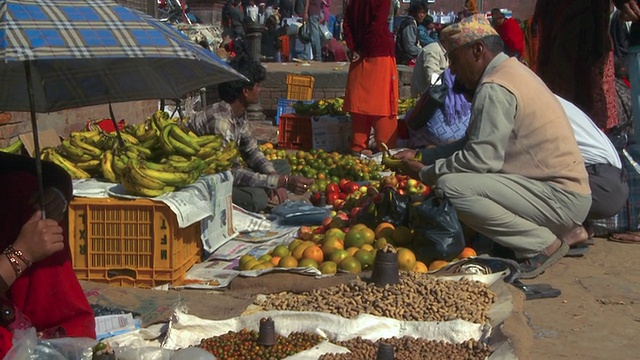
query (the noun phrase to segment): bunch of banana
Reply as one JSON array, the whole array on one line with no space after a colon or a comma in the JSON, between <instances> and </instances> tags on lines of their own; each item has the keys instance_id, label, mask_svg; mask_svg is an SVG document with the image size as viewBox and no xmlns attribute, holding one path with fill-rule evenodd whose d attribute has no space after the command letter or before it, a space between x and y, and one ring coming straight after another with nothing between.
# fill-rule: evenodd
<instances>
[{"instance_id":1,"label":"bunch of banana","mask_svg":"<svg viewBox=\"0 0 640 360\"><path fill-rule=\"evenodd\" d=\"M194 157L188 159L184 158L172 158L163 163L156 163L133 157L128 160L126 172L124 170L121 180L124 187L130 194L134 195L150 197L155 197L192 183L196 181L204 167L204 163L201 159Z\"/></svg>"},{"instance_id":2,"label":"bunch of banana","mask_svg":"<svg viewBox=\"0 0 640 360\"><path fill-rule=\"evenodd\" d=\"M239 150L235 141L230 141L225 145L223 149L204 159L204 163L208 166L203 170L203 174L211 174L215 173L229 170L232 166L234 162L240 154Z\"/></svg>"},{"instance_id":3,"label":"bunch of banana","mask_svg":"<svg viewBox=\"0 0 640 360\"><path fill-rule=\"evenodd\" d=\"M407 113L407 111L415 107L419 98L420 97L416 97L412 98L408 98L398 99L398 114L403 114Z\"/></svg>"},{"instance_id":4,"label":"bunch of banana","mask_svg":"<svg viewBox=\"0 0 640 360\"><path fill-rule=\"evenodd\" d=\"M41 150L41 159L45 161L49 161L55 163L63 169L74 179L84 179L92 177L88 172L80 168L75 164L62 156L55 149L50 147L46 147Z\"/></svg>"},{"instance_id":5,"label":"bunch of banana","mask_svg":"<svg viewBox=\"0 0 640 360\"><path fill-rule=\"evenodd\" d=\"M13 154L20 154L22 149L23 144L21 140L19 138L12 143L11 142L8 146L1 148L0 147L0 152L3 152Z\"/></svg>"}]
</instances>

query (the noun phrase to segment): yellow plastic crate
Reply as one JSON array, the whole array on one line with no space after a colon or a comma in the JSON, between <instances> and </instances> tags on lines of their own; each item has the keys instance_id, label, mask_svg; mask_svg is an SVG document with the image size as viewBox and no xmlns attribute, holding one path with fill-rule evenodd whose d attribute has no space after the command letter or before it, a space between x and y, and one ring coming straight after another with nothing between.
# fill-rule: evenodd
<instances>
[{"instance_id":1,"label":"yellow plastic crate","mask_svg":"<svg viewBox=\"0 0 640 360\"><path fill-rule=\"evenodd\" d=\"M72 255L73 268L78 279L106 283L116 286L149 288L165 284L179 285L192 265L200 261L201 254L200 223L196 223L186 228L179 228L176 217L167 205L146 199L129 200L112 198L74 198L69 207L69 239Z\"/></svg>"},{"instance_id":2,"label":"yellow plastic crate","mask_svg":"<svg viewBox=\"0 0 640 360\"><path fill-rule=\"evenodd\" d=\"M314 84L315 80L314 76L308 75L301 75L289 74L286 79L287 89L287 99L294 100L304 100L302 101L312 100L313 96Z\"/></svg>"}]
</instances>

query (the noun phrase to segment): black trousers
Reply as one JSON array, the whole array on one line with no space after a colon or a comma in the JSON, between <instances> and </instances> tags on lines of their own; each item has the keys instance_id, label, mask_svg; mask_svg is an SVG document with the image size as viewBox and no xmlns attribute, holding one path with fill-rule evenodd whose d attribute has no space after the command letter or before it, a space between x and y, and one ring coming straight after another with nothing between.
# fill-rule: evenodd
<instances>
[{"instance_id":1,"label":"black trousers","mask_svg":"<svg viewBox=\"0 0 640 360\"><path fill-rule=\"evenodd\" d=\"M626 202L629 194L629 190L626 171L607 164L593 164L585 167L589 175L589 183L592 194L592 204L589 212L587 216L587 220L605 219L613 216L619 212Z\"/></svg>"}]
</instances>

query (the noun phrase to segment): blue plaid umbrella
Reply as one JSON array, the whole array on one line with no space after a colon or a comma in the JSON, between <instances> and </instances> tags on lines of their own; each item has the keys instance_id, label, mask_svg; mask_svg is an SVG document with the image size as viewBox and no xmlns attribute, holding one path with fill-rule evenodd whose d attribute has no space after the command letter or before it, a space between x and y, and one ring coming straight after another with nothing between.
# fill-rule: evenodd
<instances>
[{"instance_id":1,"label":"blue plaid umbrella","mask_svg":"<svg viewBox=\"0 0 640 360\"><path fill-rule=\"evenodd\" d=\"M0 111L30 111L35 142L38 176L41 180L36 120L35 112L50 112L83 106L148 99L177 99L193 90L223 82L245 78L216 56L192 41L177 30L143 13L121 6L110 0L0 0L0 105Z\"/></svg>"}]
</instances>

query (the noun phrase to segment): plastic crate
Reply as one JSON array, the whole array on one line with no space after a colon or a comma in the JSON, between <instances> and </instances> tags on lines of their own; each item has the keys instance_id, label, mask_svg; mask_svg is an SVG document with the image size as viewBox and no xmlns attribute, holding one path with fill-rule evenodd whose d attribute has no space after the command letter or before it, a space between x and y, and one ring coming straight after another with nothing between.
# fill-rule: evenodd
<instances>
[{"instance_id":1,"label":"plastic crate","mask_svg":"<svg viewBox=\"0 0 640 360\"><path fill-rule=\"evenodd\" d=\"M299 75L289 74L286 79L287 89L287 99L296 100L312 100L315 79L314 76L308 75Z\"/></svg>"},{"instance_id":2,"label":"plastic crate","mask_svg":"<svg viewBox=\"0 0 640 360\"><path fill-rule=\"evenodd\" d=\"M200 261L201 252L200 221L186 228L179 228L176 217L167 205L146 199L129 200L110 198L74 198L69 207L69 237L74 271L78 279L106 283L117 286L149 288L165 284L178 285L192 265Z\"/></svg>"},{"instance_id":3,"label":"plastic crate","mask_svg":"<svg viewBox=\"0 0 640 360\"><path fill-rule=\"evenodd\" d=\"M283 114L280 118L278 137L278 149L312 150L313 144L312 125L310 116L299 116L291 114Z\"/></svg>"},{"instance_id":4,"label":"plastic crate","mask_svg":"<svg viewBox=\"0 0 640 360\"><path fill-rule=\"evenodd\" d=\"M309 100L305 101L279 98L277 104L276 125L279 125L280 121L280 117L285 114L294 114L295 112L293 106L299 101L301 101L306 104L310 104L314 102L314 100Z\"/></svg>"}]
</instances>

